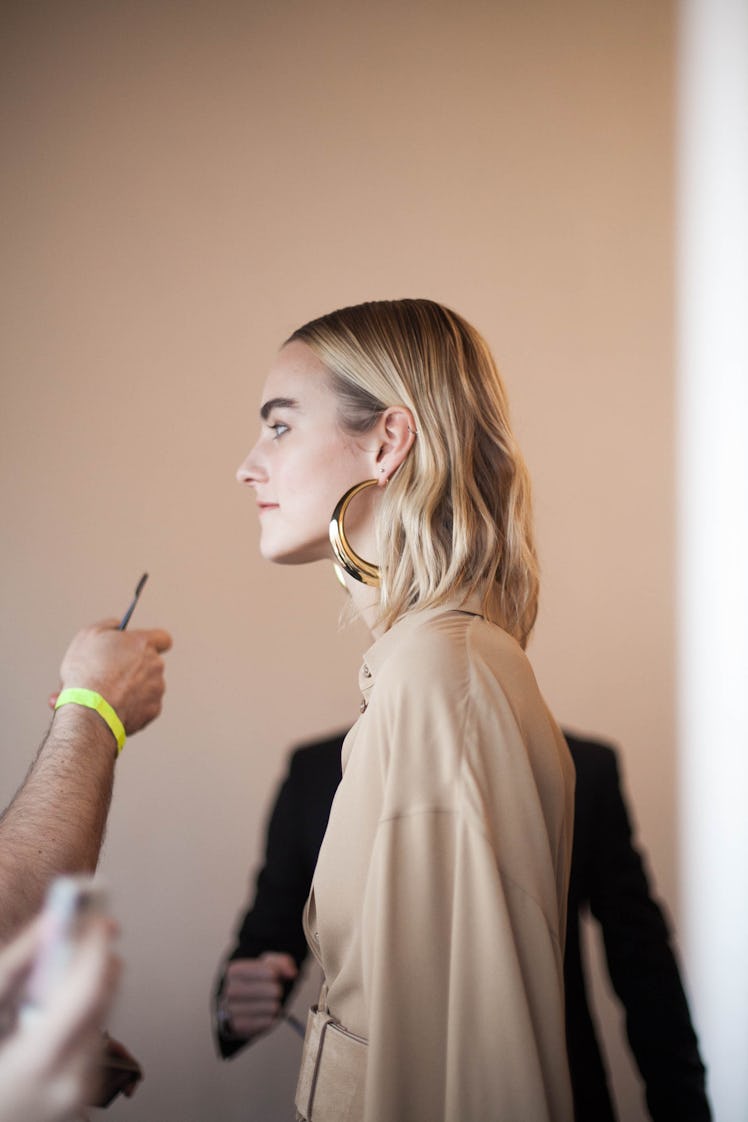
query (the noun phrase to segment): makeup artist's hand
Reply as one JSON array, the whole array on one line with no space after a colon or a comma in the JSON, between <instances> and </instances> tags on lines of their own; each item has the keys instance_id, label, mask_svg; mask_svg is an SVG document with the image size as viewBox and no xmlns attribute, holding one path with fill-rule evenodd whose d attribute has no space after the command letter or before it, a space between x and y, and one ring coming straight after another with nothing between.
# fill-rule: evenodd
<instances>
[{"instance_id":1,"label":"makeup artist's hand","mask_svg":"<svg viewBox=\"0 0 748 1122\"><path fill-rule=\"evenodd\" d=\"M0 1122L67 1122L76 1116L96 1079L101 1045L99 1027L108 1012L120 975L120 962L113 950L114 928L110 920L96 918L88 922L63 977L57 982L34 1021L20 1022L0 1046ZM0 1005L15 1005L43 939L43 924L37 922L27 929L0 954Z\"/></svg>"},{"instance_id":2,"label":"makeup artist's hand","mask_svg":"<svg viewBox=\"0 0 748 1122\"><path fill-rule=\"evenodd\" d=\"M91 1099L91 1106L107 1107L119 1093L130 1099L144 1075L137 1060L121 1042L104 1033L98 1084L96 1095Z\"/></svg>"},{"instance_id":3,"label":"makeup artist's hand","mask_svg":"<svg viewBox=\"0 0 748 1122\"><path fill-rule=\"evenodd\" d=\"M170 649L173 640L167 631L159 629L118 631L116 619L110 619L81 630L72 641L63 659L60 672L62 688L81 687L97 691L116 711L128 734L137 732L160 714L165 688L163 653ZM49 702L53 708L57 695L53 695Z\"/></svg>"}]
</instances>

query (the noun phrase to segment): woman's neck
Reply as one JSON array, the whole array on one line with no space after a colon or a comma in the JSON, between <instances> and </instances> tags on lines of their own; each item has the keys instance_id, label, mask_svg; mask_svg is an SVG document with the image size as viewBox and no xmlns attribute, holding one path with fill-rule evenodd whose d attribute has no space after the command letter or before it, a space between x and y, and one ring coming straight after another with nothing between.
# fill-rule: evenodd
<instances>
[{"instance_id":1,"label":"woman's neck","mask_svg":"<svg viewBox=\"0 0 748 1122\"><path fill-rule=\"evenodd\" d=\"M370 631L374 639L381 637L385 629L378 623L379 615L380 598L379 589L365 584L346 574L344 578L346 587L350 595L354 606L356 617L360 619Z\"/></svg>"}]
</instances>

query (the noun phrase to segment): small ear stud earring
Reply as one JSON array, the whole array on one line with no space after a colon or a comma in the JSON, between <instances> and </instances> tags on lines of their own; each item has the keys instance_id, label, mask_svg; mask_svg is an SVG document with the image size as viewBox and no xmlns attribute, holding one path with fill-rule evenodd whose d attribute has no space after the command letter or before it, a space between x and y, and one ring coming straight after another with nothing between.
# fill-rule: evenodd
<instances>
[{"instance_id":1,"label":"small ear stud earring","mask_svg":"<svg viewBox=\"0 0 748 1122\"><path fill-rule=\"evenodd\" d=\"M408 432L415 436L415 435L419 435L418 434L417 430L409 428L411 427L407 425L408 431Z\"/></svg>"}]
</instances>

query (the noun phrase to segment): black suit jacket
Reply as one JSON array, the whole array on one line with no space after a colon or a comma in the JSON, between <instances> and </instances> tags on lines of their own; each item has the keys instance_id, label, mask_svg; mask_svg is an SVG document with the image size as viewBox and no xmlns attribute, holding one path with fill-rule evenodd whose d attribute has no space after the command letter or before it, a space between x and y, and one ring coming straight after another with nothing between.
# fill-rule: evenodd
<instances>
[{"instance_id":1,"label":"black suit jacket","mask_svg":"<svg viewBox=\"0 0 748 1122\"><path fill-rule=\"evenodd\" d=\"M707 1122L711 1117L705 1091L705 1074L665 920L651 893L642 860L633 844L628 813L622 796L615 753L611 747L565 733L576 769L575 817L565 963L567 1041L577 1122L614 1122L616 1117L588 1002L579 935L580 914L588 909L601 925L611 981L625 1008L628 1039L646 1087L647 1103L654 1122ZM308 953L301 919L334 794L341 777L341 735L297 749L291 756L289 771L279 791L268 825L265 863L258 876L254 902L244 917L230 958L255 957L268 950L288 952L300 966ZM248 1043L219 1033L217 1039L222 1055L229 1056Z\"/></svg>"}]
</instances>

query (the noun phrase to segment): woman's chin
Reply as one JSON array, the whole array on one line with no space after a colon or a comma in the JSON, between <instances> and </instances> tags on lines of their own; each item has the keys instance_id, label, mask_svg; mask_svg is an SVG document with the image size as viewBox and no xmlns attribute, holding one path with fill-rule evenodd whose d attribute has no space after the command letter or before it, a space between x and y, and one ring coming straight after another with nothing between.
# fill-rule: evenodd
<instances>
[{"instance_id":1,"label":"woman's chin","mask_svg":"<svg viewBox=\"0 0 748 1122\"><path fill-rule=\"evenodd\" d=\"M329 544L325 550L321 550L317 547L306 544L297 546L280 545L276 543L268 543L260 542L260 554L263 559L271 563L281 565L301 565L331 558Z\"/></svg>"}]
</instances>

